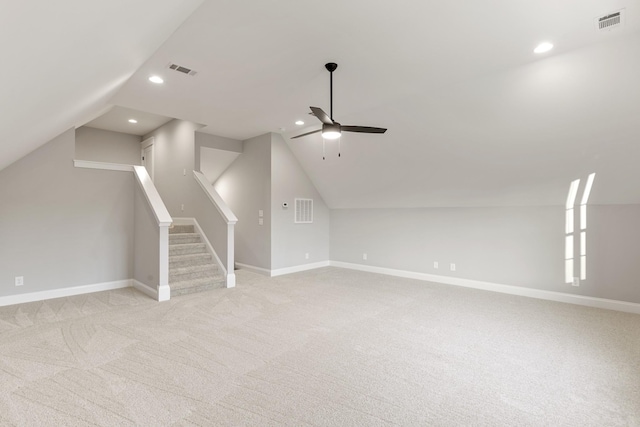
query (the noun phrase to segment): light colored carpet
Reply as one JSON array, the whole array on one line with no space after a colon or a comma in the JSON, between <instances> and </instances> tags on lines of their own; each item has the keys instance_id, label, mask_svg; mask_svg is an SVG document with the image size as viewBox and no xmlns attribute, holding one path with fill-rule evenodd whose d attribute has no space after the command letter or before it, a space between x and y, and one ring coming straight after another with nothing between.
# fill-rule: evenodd
<instances>
[{"instance_id":1,"label":"light colored carpet","mask_svg":"<svg viewBox=\"0 0 640 427\"><path fill-rule=\"evenodd\" d=\"M238 270L238 287L178 297L160 304L131 289L114 291L0 308L0 425L99 425L372 426L398 425L411 426L507 425L512 426L640 426L640 316L333 268L328 268L271 279Z\"/></svg>"}]
</instances>

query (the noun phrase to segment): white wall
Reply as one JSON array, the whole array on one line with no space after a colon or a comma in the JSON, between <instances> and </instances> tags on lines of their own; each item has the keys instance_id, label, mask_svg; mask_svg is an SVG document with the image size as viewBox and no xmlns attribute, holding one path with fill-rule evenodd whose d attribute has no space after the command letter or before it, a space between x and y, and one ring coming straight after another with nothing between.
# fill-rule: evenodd
<instances>
[{"instance_id":1,"label":"white wall","mask_svg":"<svg viewBox=\"0 0 640 427\"><path fill-rule=\"evenodd\" d=\"M271 134L266 134L243 142L243 154L233 163L229 167L213 185L216 190L238 218L235 230L235 258L237 262L265 269L271 269ZM259 209L264 211L263 225L259 225L258 218Z\"/></svg>"},{"instance_id":2,"label":"white wall","mask_svg":"<svg viewBox=\"0 0 640 427\"><path fill-rule=\"evenodd\" d=\"M75 147L75 159L103 162L124 164L141 165L141 149L140 145L141 139L139 136L87 127L79 127L75 133L76 140Z\"/></svg>"},{"instance_id":3,"label":"white wall","mask_svg":"<svg viewBox=\"0 0 640 427\"><path fill-rule=\"evenodd\" d=\"M133 244L133 223L134 179L132 173L81 169L73 168L75 145L75 131L70 129L33 152L4 169L0 173L0 296L4 296L122 280L132 278ZM24 276L24 287L14 287L14 276Z\"/></svg>"},{"instance_id":4,"label":"white wall","mask_svg":"<svg viewBox=\"0 0 640 427\"><path fill-rule=\"evenodd\" d=\"M543 207L439 208L407 209L351 209L331 211L331 260L518 286L634 302L640 302L640 288L637 284L640 271L636 256L640 251L640 206L626 206L589 206L589 224L587 232L588 252L587 279L577 288L564 283L564 260L565 212L563 206ZM449 271L449 263L456 263L456 272ZM433 261L439 261L439 269L434 268ZM367 254L368 260L362 260L363 253Z\"/></svg>"},{"instance_id":5,"label":"white wall","mask_svg":"<svg viewBox=\"0 0 640 427\"><path fill-rule=\"evenodd\" d=\"M324 201L280 134L271 134L271 249L271 269L278 269L329 260L329 210ZM294 219L295 211L294 198L306 198L313 199L314 213L314 222L310 224L295 224ZM285 209L281 206L283 202L287 202L289 207ZM304 258L308 252L309 259Z\"/></svg>"}]
</instances>

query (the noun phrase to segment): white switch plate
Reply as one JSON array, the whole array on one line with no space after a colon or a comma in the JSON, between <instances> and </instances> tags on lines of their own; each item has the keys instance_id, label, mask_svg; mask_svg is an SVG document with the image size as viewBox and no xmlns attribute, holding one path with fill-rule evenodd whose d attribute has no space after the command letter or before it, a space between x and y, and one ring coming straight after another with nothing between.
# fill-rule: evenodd
<instances>
[{"instance_id":1,"label":"white switch plate","mask_svg":"<svg viewBox=\"0 0 640 427\"><path fill-rule=\"evenodd\" d=\"M264 215L264 211L263 210L259 210L259 216L261 219Z\"/></svg>"},{"instance_id":2,"label":"white switch plate","mask_svg":"<svg viewBox=\"0 0 640 427\"><path fill-rule=\"evenodd\" d=\"M24 277L22 276L16 276L15 279L15 286L22 286L24 283Z\"/></svg>"},{"instance_id":3,"label":"white switch plate","mask_svg":"<svg viewBox=\"0 0 640 427\"><path fill-rule=\"evenodd\" d=\"M258 221L258 223L261 227L264 223L264 222L263 218L259 218Z\"/></svg>"},{"instance_id":4,"label":"white switch plate","mask_svg":"<svg viewBox=\"0 0 640 427\"><path fill-rule=\"evenodd\" d=\"M456 265L455 263L451 263L450 266L450 271L456 271Z\"/></svg>"},{"instance_id":5,"label":"white switch plate","mask_svg":"<svg viewBox=\"0 0 640 427\"><path fill-rule=\"evenodd\" d=\"M438 261L434 261L433 266L434 269L438 269L439 268L439 264Z\"/></svg>"}]
</instances>

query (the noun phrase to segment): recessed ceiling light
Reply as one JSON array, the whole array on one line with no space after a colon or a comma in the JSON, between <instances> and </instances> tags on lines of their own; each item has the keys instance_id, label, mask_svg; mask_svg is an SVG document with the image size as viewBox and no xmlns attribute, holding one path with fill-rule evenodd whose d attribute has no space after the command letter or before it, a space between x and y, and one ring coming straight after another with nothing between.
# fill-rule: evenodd
<instances>
[{"instance_id":1,"label":"recessed ceiling light","mask_svg":"<svg viewBox=\"0 0 640 427\"><path fill-rule=\"evenodd\" d=\"M542 42L544 43L540 43L534 50L535 53L544 53L549 51L553 48L553 44L549 42Z\"/></svg>"},{"instance_id":2,"label":"recessed ceiling light","mask_svg":"<svg viewBox=\"0 0 640 427\"><path fill-rule=\"evenodd\" d=\"M165 81L162 78L156 75L149 77L149 81L150 81L157 84L161 84Z\"/></svg>"},{"instance_id":3,"label":"recessed ceiling light","mask_svg":"<svg viewBox=\"0 0 640 427\"><path fill-rule=\"evenodd\" d=\"M304 121L300 120L296 121L295 124L299 126L304 125Z\"/></svg>"},{"instance_id":4,"label":"recessed ceiling light","mask_svg":"<svg viewBox=\"0 0 640 427\"><path fill-rule=\"evenodd\" d=\"M128 122L134 124L138 123L139 122L135 119L129 119Z\"/></svg>"}]
</instances>

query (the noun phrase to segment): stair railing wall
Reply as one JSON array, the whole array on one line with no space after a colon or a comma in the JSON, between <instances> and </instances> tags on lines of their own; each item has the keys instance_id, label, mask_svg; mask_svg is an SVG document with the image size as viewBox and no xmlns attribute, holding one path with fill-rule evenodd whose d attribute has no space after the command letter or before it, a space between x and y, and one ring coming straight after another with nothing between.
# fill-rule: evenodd
<instances>
[{"instance_id":1,"label":"stair railing wall","mask_svg":"<svg viewBox=\"0 0 640 427\"><path fill-rule=\"evenodd\" d=\"M201 172L194 171L194 177L206 195L210 204L216 208L218 214L218 218L197 218L214 249L224 263L223 267L226 275L226 288L234 287L236 279L234 271L235 263L234 258L235 234L234 229L238 219L211 184ZM220 224L209 228L204 224ZM226 239L221 238L226 231ZM209 231L214 227L216 231ZM214 210L207 210L208 213ZM222 229L226 226L226 230Z\"/></svg>"},{"instance_id":2,"label":"stair railing wall","mask_svg":"<svg viewBox=\"0 0 640 427\"><path fill-rule=\"evenodd\" d=\"M133 166L134 174L137 182L135 206L134 267L134 280L152 290L158 301L170 300L169 273L169 235L168 230L172 223L172 219L146 169L142 166Z\"/></svg>"}]
</instances>

